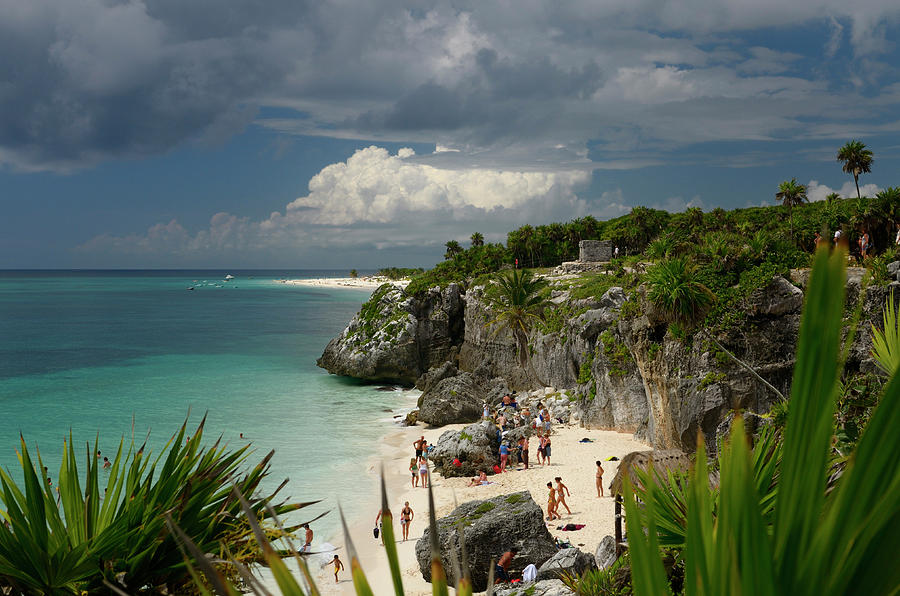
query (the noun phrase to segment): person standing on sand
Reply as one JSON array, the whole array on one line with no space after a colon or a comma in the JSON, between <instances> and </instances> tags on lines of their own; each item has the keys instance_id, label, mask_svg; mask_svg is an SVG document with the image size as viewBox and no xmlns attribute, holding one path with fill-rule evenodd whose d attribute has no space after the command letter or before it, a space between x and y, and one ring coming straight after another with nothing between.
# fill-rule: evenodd
<instances>
[{"instance_id":1,"label":"person standing on sand","mask_svg":"<svg viewBox=\"0 0 900 596\"><path fill-rule=\"evenodd\" d=\"M604 471L600 460L597 460L596 463L597 468L596 475L596 484L598 492L598 498L604 497L602 479Z\"/></svg>"},{"instance_id":2,"label":"person standing on sand","mask_svg":"<svg viewBox=\"0 0 900 596\"><path fill-rule=\"evenodd\" d=\"M571 515L571 511L568 507L565 501L565 495L571 496L569 490L566 485L562 483L561 477L554 477L557 484L557 509L561 505L565 507L569 515Z\"/></svg>"},{"instance_id":3,"label":"person standing on sand","mask_svg":"<svg viewBox=\"0 0 900 596\"><path fill-rule=\"evenodd\" d=\"M414 441L413 445L415 449L415 457L418 458L422 456L423 448L425 441L424 436L421 436L418 440Z\"/></svg>"},{"instance_id":4,"label":"person standing on sand","mask_svg":"<svg viewBox=\"0 0 900 596\"><path fill-rule=\"evenodd\" d=\"M339 571L343 570L344 567L337 554L335 554L333 559L334 569L335 583L339 583L338 575Z\"/></svg>"},{"instance_id":5,"label":"person standing on sand","mask_svg":"<svg viewBox=\"0 0 900 596\"><path fill-rule=\"evenodd\" d=\"M380 537L382 547L384 543L382 528L382 522L381 524L383 510L380 508L376 516L375 525L375 529L378 530L376 537Z\"/></svg>"},{"instance_id":6,"label":"person standing on sand","mask_svg":"<svg viewBox=\"0 0 900 596\"><path fill-rule=\"evenodd\" d=\"M550 465L551 450L551 440L548 432L541 437L541 440L543 448L544 463L547 465Z\"/></svg>"},{"instance_id":7,"label":"person standing on sand","mask_svg":"<svg viewBox=\"0 0 900 596\"><path fill-rule=\"evenodd\" d=\"M417 462L416 458L411 458L410 461L409 470L411 473L411 483L412 487L418 487L418 473Z\"/></svg>"},{"instance_id":8,"label":"person standing on sand","mask_svg":"<svg viewBox=\"0 0 900 596\"><path fill-rule=\"evenodd\" d=\"M305 543L301 550L302 553L309 553L311 550L311 542L312 542L314 534L308 523L301 525L305 530Z\"/></svg>"},{"instance_id":9,"label":"person standing on sand","mask_svg":"<svg viewBox=\"0 0 900 596\"><path fill-rule=\"evenodd\" d=\"M402 540L405 541L408 539L409 527L414 517L414 511L410 508L408 500L406 501L402 510L401 511L401 517L400 521L402 532Z\"/></svg>"},{"instance_id":10,"label":"person standing on sand","mask_svg":"<svg viewBox=\"0 0 900 596\"><path fill-rule=\"evenodd\" d=\"M529 445L527 437L521 437L518 442L520 452L519 457L524 465L524 469L527 470L529 467Z\"/></svg>"},{"instance_id":11,"label":"person standing on sand","mask_svg":"<svg viewBox=\"0 0 900 596\"><path fill-rule=\"evenodd\" d=\"M548 482L547 486L549 490L548 499L548 503L547 507L548 513L547 519L551 522L554 518L559 519L561 518L557 512L556 491L553 487L552 482Z\"/></svg>"},{"instance_id":12,"label":"person standing on sand","mask_svg":"<svg viewBox=\"0 0 900 596\"><path fill-rule=\"evenodd\" d=\"M514 557L518 552L518 548L512 548L503 554L497 562L495 570L495 583L505 582L509 582L510 578L508 574L508 570Z\"/></svg>"},{"instance_id":13,"label":"person standing on sand","mask_svg":"<svg viewBox=\"0 0 900 596\"><path fill-rule=\"evenodd\" d=\"M501 443L499 449L500 465L500 469L501 473L505 472L508 461L509 453L509 447L505 443Z\"/></svg>"},{"instance_id":14,"label":"person standing on sand","mask_svg":"<svg viewBox=\"0 0 900 596\"><path fill-rule=\"evenodd\" d=\"M426 458L423 456L419 458L419 472L422 483L422 487L428 487L428 466Z\"/></svg>"},{"instance_id":15,"label":"person standing on sand","mask_svg":"<svg viewBox=\"0 0 900 596\"><path fill-rule=\"evenodd\" d=\"M537 459L539 465L543 465L544 449L544 440L543 435L541 430L538 430L537 433L538 440Z\"/></svg>"}]
</instances>

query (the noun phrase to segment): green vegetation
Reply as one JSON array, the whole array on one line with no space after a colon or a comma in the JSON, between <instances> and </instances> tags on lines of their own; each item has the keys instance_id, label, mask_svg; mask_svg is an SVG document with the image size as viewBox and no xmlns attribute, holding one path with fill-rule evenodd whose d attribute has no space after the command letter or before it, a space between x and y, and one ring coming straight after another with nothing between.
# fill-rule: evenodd
<instances>
[{"instance_id":1,"label":"green vegetation","mask_svg":"<svg viewBox=\"0 0 900 596\"><path fill-rule=\"evenodd\" d=\"M794 177L789 181L785 181L780 184L778 192L776 194L776 200L782 201L782 204L788 208L791 238L793 238L793 207L808 202L806 186L798 183Z\"/></svg>"},{"instance_id":2,"label":"green vegetation","mask_svg":"<svg viewBox=\"0 0 900 596\"><path fill-rule=\"evenodd\" d=\"M837 156L837 160L843 163L842 170L846 173L853 174L858 196L860 198L858 178L861 173L870 173L873 159L872 151L866 148L865 144L856 140L851 140L839 149Z\"/></svg>"},{"instance_id":3,"label":"green vegetation","mask_svg":"<svg viewBox=\"0 0 900 596\"><path fill-rule=\"evenodd\" d=\"M648 296L649 300L666 313L671 321L684 326L692 325L702 318L715 301L715 295L703 284L697 280L696 269L683 257L672 257L659 262L648 270L646 280L649 287Z\"/></svg>"},{"instance_id":4,"label":"green vegetation","mask_svg":"<svg viewBox=\"0 0 900 596\"><path fill-rule=\"evenodd\" d=\"M483 514L493 510L496 506L495 504L489 501L485 501L487 502L482 503L475 509L475 513L479 514Z\"/></svg>"},{"instance_id":5,"label":"green vegetation","mask_svg":"<svg viewBox=\"0 0 900 596\"><path fill-rule=\"evenodd\" d=\"M894 431L900 422L900 378L893 372L881 392L879 402L849 457L836 452L832 446L836 413L841 392L840 373L845 254L837 250L832 257L823 249L816 257L801 326L790 406L783 435L769 428L750 449L740 417L736 421L718 462L721 488L711 489L708 477L710 465L701 441L693 470L683 482L656 477L651 473L640 475L638 488L633 490L626 481L625 500L634 593L638 595L661 595L671 591L661 559L663 548L675 548L684 563L684 593L693 595L814 593L826 596L850 593L892 594L900 590L900 569L886 558L900 547L900 535L896 532L900 499L900 462L895 455L900 446L900 436Z\"/></svg>"},{"instance_id":6,"label":"green vegetation","mask_svg":"<svg viewBox=\"0 0 900 596\"><path fill-rule=\"evenodd\" d=\"M593 379L591 370L594 359L594 352L588 352L584 354L584 360L581 364L577 381L578 384L585 384L591 382Z\"/></svg>"},{"instance_id":7,"label":"green vegetation","mask_svg":"<svg viewBox=\"0 0 900 596\"><path fill-rule=\"evenodd\" d=\"M39 452L35 461L23 438L19 439L23 486L18 485L6 471L0 470L2 514L4 523L0 523L0 588L4 593L44 594L110 593L109 584L134 594L167 593L194 593L193 584L178 543L167 529L167 523L177 524L194 545L217 559L230 558L245 565L254 562L263 552L251 538L251 525L303 506L274 502L275 493L258 494L263 478L268 475L271 452L248 471L242 472L250 455L249 446L231 450L217 443L202 448L204 419L190 438L186 437L186 421L156 457L143 445L121 442L107 474L98 472L104 463L96 457L97 445L85 445L84 467L79 469L71 433L63 448L62 464L55 485L51 484ZM249 496L245 509L232 493L232 487ZM267 534L276 536L275 526L268 524ZM225 566L220 569L234 576L234 567Z\"/></svg>"},{"instance_id":8,"label":"green vegetation","mask_svg":"<svg viewBox=\"0 0 900 596\"><path fill-rule=\"evenodd\" d=\"M516 504L522 502L526 500L520 493L514 493L506 497L506 502L510 504Z\"/></svg>"},{"instance_id":9,"label":"green vegetation","mask_svg":"<svg viewBox=\"0 0 900 596\"><path fill-rule=\"evenodd\" d=\"M628 372L624 369L631 360L631 356L627 346L616 338L616 337L611 331L607 330L600 334L599 338L602 345L604 354L610 362L609 374L613 376L623 376Z\"/></svg>"},{"instance_id":10,"label":"green vegetation","mask_svg":"<svg viewBox=\"0 0 900 596\"><path fill-rule=\"evenodd\" d=\"M530 351L528 345L528 337L534 322L540 320L540 314L543 310L546 301L540 291L548 284L544 278L536 278L527 270L513 270L507 274L499 276L495 285L490 288L486 296L486 300L495 314L495 318L487 324L494 328L496 333L503 329L509 330L516 341L520 364L527 372L530 359Z\"/></svg>"},{"instance_id":11,"label":"green vegetation","mask_svg":"<svg viewBox=\"0 0 900 596\"><path fill-rule=\"evenodd\" d=\"M727 378L725 374L720 372L718 373L711 371L705 375L698 385L697 390L700 391L706 390L705 389L710 386L719 383L723 381Z\"/></svg>"},{"instance_id":12,"label":"green vegetation","mask_svg":"<svg viewBox=\"0 0 900 596\"><path fill-rule=\"evenodd\" d=\"M377 275L395 281L412 277L413 276L424 272L424 268L407 268L390 267L386 268L382 268L378 270Z\"/></svg>"}]
</instances>

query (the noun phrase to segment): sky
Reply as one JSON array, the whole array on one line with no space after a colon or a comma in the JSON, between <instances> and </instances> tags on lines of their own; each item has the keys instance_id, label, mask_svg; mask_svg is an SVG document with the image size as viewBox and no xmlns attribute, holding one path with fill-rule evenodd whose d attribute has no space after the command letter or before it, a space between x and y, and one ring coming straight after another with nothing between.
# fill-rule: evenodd
<instances>
[{"instance_id":1,"label":"sky","mask_svg":"<svg viewBox=\"0 0 900 596\"><path fill-rule=\"evenodd\" d=\"M900 6L896 0L673 0L467 1L337 0L0 0L0 268L361 268L434 265L451 238L466 246L473 231L496 243L522 223L541 224L589 215L607 220L641 205L672 210L773 204L779 182L793 178L808 186L811 201L833 192L855 196L853 182L835 159L838 147L854 138L874 151L873 172L860 178L864 194L900 184Z\"/></svg>"}]
</instances>

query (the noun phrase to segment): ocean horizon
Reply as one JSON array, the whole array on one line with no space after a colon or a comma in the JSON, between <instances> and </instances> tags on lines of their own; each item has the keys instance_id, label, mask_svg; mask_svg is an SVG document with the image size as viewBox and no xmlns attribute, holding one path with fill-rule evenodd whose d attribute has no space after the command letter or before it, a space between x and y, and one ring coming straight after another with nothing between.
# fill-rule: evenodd
<instances>
[{"instance_id":1,"label":"ocean horizon","mask_svg":"<svg viewBox=\"0 0 900 596\"><path fill-rule=\"evenodd\" d=\"M247 463L253 464L274 448L268 487L273 488L286 478L291 480L282 494L302 501L324 499L322 504L298 514L305 519L341 504L349 514L365 508L375 480L365 472L365 462L376 453L379 439L392 428L392 412L409 406L414 393L400 390L378 391L376 386L328 374L314 364L327 342L341 331L372 291L364 289L307 287L278 283L279 279L346 277L348 270L239 269L93 270L27 270L0 270L0 404L5 412L0 439L0 465L17 479L21 474L16 452L21 432L31 450L38 448L53 480L58 474L63 442L71 430L82 466L85 450L99 435L100 451L113 457L121 437L141 444L149 431L149 447L157 453L190 413L188 435L206 414L205 438L210 444L219 437L236 446L242 432L257 451ZM338 526L336 511L315 524L322 536L333 535Z\"/></svg>"}]
</instances>

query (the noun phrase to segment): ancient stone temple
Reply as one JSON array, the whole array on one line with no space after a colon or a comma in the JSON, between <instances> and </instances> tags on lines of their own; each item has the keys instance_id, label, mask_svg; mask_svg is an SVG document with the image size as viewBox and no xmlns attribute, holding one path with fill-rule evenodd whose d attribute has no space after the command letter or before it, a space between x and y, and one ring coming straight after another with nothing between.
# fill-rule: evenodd
<instances>
[{"instance_id":1,"label":"ancient stone temple","mask_svg":"<svg viewBox=\"0 0 900 596\"><path fill-rule=\"evenodd\" d=\"M609 241L593 240L582 240L579 244L579 262L607 262L611 260L613 255L613 249Z\"/></svg>"}]
</instances>

